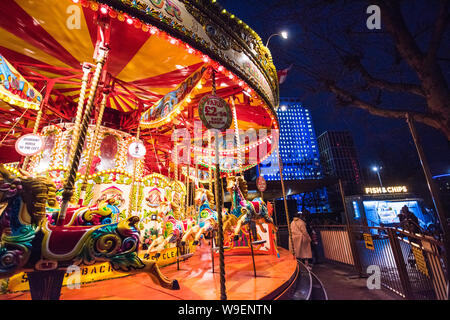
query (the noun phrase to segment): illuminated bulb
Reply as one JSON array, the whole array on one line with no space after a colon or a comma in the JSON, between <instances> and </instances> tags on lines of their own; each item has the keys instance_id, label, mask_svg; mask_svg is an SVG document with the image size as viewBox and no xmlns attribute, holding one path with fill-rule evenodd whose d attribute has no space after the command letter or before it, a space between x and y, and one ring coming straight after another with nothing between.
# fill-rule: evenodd
<instances>
[{"instance_id":1,"label":"illuminated bulb","mask_svg":"<svg viewBox=\"0 0 450 320\"><path fill-rule=\"evenodd\" d=\"M131 25L133 23L133 19L129 18L128 19L127 17L126 22Z\"/></svg>"},{"instance_id":2,"label":"illuminated bulb","mask_svg":"<svg viewBox=\"0 0 450 320\"><path fill-rule=\"evenodd\" d=\"M200 82L197 86L197 89L202 89L203 87L203 86Z\"/></svg>"},{"instance_id":3,"label":"illuminated bulb","mask_svg":"<svg viewBox=\"0 0 450 320\"><path fill-rule=\"evenodd\" d=\"M108 12L108 8L106 6L102 6L100 10L101 13L103 14L107 14Z\"/></svg>"}]
</instances>

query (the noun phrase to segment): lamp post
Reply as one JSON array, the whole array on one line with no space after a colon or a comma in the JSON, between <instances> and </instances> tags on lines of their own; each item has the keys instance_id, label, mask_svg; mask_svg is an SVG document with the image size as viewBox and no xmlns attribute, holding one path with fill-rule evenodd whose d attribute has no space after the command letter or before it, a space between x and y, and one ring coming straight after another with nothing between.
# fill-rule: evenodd
<instances>
[{"instance_id":1,"label":"lamp post","mask_svg":"<svg viewBox=\"0 0 450 320\"><path fill-rule=\"evenodd\" d=\"M372 169L375 173L376 171L380 184L380 186L383 187L380 175L380 170L383 168L381 167L374 166Z\"/></svg>"},{"instance_id":2,"label":"lamp post","mask_svg":"<svg viewBox=\"0 0 450 320\"><path fill-rule=\"evenodd\" d=\"M285 31L281 31L283 32L272 34L268 39L266 45L267 48L269 44L271 38L275 36L280 36L284 39L287 39L288 37L288 33Z\"/></svg>"}]
</instances>

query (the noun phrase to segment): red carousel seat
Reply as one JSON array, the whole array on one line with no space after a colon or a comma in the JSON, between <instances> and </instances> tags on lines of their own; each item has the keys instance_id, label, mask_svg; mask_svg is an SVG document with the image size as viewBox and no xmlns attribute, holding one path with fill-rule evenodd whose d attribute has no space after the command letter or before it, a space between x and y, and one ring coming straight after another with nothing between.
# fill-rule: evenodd
<instances>
[{"instance_id":1,"label":"red carousel seat","mask_svg":"<svg viewBox=\"0 0 450 320\"><path fill-rule=\"evenodd\" d=\"M96 227L91 226L47 226L50 232L49 236L47 240L47 247L50 252L55 255L66 255L70 253L75 249L82 239L88 232Z\"/></svg>"},{"instance_id":2,"label":"red carousel seat","mask_svg":"<svg viewBox=\"0 0 450 320\"><path fill-rule=\"evenodd\" d=\"M71 222L73 216L75 212L75 211L79 209L79 207L75 208L68 208L66 212L65 220L64 221L64 225L66 225Z\"/></svg>"},{"instance_id":3,"label":"red carousel seat","mask_svg":"<svg viewBox=\"0 0 450 320\"><path fill-rule=\"evenodd\" d=\"M259 213L260 211L260 203L257 201L251 201L252 204L254 208L256 213Z\"/></svg>"}]
</instances>

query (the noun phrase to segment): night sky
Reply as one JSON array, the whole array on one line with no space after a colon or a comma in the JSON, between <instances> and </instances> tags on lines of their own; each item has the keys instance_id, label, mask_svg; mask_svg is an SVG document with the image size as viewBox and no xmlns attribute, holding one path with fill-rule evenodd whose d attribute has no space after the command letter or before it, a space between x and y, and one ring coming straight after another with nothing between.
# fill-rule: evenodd
<instances>
[{"instance_id":1,"label":"night sky","mask_svg":"<svg viewBox=\"0 0 450 320\"><path fill-rule=\"evenodd\" d=\"M251 26L261 37L264 43L271 34L285 30L289 31L289 40L284 40L280 37L272 37L269 46L277 69L283 69L294 65L285 83L280 86L280 97L298 97L303 101L303 105L311 110L317 136L327 130L349 130L352 134L355 141L360 160L362 170L369 169L374 165L380 164L386 168L386 174L391 173L391 180L402 179L415 175L423 182L423 176L417 154L405 120L385 118L371 115L367 112L353 107L337 105L334 96L321 92L313 93L305 87L305 78L301 66L302 62L311 58L296 53L297 47L302 45L304 32L296 21L296 13L299 9L299 1L286 1L250 0L241 1L231 0L221 0L219 4ZM417 123L417 128L430 164L433 175L450 173L450 150L449 143L442 133L433 128ZM423 19L419 23L434 22L434 12L426 13L426 9L416 6L410 9L411 15L408 21L417 22L413 19ZM357 9L353 3L348 5L349 14L355 15L355 10L361 14L356 17L356 24L360 20L360 25L355 28L365 28L366 20L369 15L365 12L366 2L360 2ZM371 55L369 51L368 55L382 70L385 57L381 55ZM322 29L325 23L320 21L315 25L310 25L311 30ZM392 95L390 103L400 99L405 99L397 95ZM449 75L448 60L444 68L445 76ZM376 46L380 47L384 46L383 39L377 40ZM377 179L374 174L368 173L370 179ZM338 34L335 40L340 41ZM448 59L448 51L445 53ZM397 171L399 176L395 177Z\"/></svg>"}]
</instances>

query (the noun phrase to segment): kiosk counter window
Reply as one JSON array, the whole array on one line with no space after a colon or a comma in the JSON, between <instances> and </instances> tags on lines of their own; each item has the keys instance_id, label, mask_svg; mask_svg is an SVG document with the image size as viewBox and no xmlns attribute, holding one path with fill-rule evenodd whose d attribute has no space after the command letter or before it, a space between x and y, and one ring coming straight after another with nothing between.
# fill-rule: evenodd
<instances>
[{"instance_id":1,"label":"kiosk counter window","mask_svg":"<svg viewBox=\"0 0 450 320\"><path fill-rule=\"evenodd\" d=\"M403 206L407 206L409 210L417 217L422 228L426 229L428 225L434 221L433 215L432 211L426 210L422 199L382 199L370 197L358 196L346 201L349 211L352 215L353 220L355 223L366 224L370 227L378 227L382 226L389 227L394 227L399 226L400 222L398 216Z\"/></svg>"}]
</instances>

